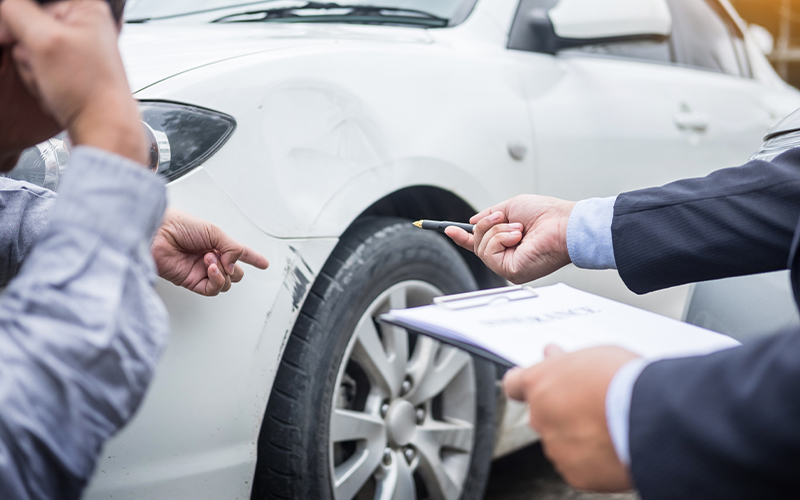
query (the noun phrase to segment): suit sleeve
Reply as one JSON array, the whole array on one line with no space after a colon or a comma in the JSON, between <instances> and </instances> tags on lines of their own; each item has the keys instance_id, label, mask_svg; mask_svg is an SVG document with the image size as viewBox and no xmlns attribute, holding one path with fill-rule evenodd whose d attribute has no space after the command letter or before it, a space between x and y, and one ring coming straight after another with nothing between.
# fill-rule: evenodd
<instances>
[{"instance_id":1,"label":"suit sleeve","mask_svg":"<svg viewBox=\"0 0 800 500\"><path fill-rule=\"evenodd\" d=\"M771 162L753 161L741 167L719 170L704 178L682 180L662 187L624 193L615 202L612 232L615 261L621 277L631 290L640 294L687 283L787 269L794 230L800 216L800 147L783 154Z\"/></svg>"},{"instance_id":2,"label":"suit sleeve","mask_svg":"<svg viewBox=\"0 0 800 500\"><path fill-rule=\"evenodd\" d=\"M661 361L648 365L634 385L630 414L631 473L643 499L705 499L795 498L800 488L800 476L796 473L800 458L800 358L800 331L788 331L776 336L708 356Z\"/></svg>"}]
</instances>

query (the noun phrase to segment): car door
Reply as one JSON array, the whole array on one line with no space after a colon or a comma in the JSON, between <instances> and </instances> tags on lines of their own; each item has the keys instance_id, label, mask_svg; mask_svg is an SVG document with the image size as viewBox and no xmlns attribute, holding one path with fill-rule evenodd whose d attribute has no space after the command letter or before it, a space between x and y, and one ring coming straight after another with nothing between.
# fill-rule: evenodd
<instances>
[{"instance_id":1,"label":"car door","mask_svg":"<svg viewBox=\"0 0 800 500\"><path fill-rule=\"evenodd\" d=\"M675 124L676 115L687 110L687 95L692 73L674 64L674 51L671 40L649 41L639 40L588 46L562 51L553 56L530 50L511 51L518 61L534 131L537 157L536 192L569 199L615 195L623 191L664 183L683 176L705 172L686 163L687 151L698 139ZM551 9L558 0L523 0L512 30L509 47L514 48L518 30L526 29L525 14L534 8Z\"/></svg>"},{"instance_id":2,"label":"car door","mask_svg":"<svg viewBox=\"0 0 800 500\"><path fill-rule=\"evenodd\" d=\"M751 78L735 47L729 26L722 18L717 0L668 0L674 23L672 37L660 40L626 40L565 50L554 56L530 50L510 50L518 64L535 135L537 193L575 200L598 196L611 196L625 191L663 184L681 178L700 176L720 167L743 163L756 148L765 131L768 117L757 97L758 84ZM681 316L687 292L686 286L638 298L626 289L615 273L592 273L569 267L542 281L541 285L562 280L583 289L675 317ZM558 0L522 0L510 35L509 48L514 49L518 30L524 30L531 9L551 9ZM710 61L721 60L721 67L715 71L687 58L693 50L702 50ZM706 22L711 15L716 27L683 39L696 22ZM688 3L702 4L703 8L688 8Z\"/></svg>"},{"instance_id":3,"label":"car door","mask_svg":"<svg viewBox=\"0 0 800 500\"><path fill-rule=\"evenodd\" d=\"M760 82L754 79L741 30L719 0L667 0L673 16L673 33L668 41L628 41L587 46L563 51L554 56L527 51L514 51L523 77L537 146L536 190L541 193L573 199L617 194L622 191L661 184L680 178L703 175L718 168L744 163L758 146L765 132L785 112L786 106L776 109ZM525 14L535 8L550 9L558 0L523 0L511 34L509 47L513 48L516 30L524 29Z\"/></svg>"},{"instance_id":4,"label":"car door","mask_svg":"<svg viewBox=\"0 0 800 500\"><path fill-rule=\"evenodd\" d=\"M668 0L673 16L673 40L674 56L677 64L675 83L682 97L681 108L674 116L675 124L687 138L685 153L687 167L702 170L711 170L744 163L760 145L764 135L786 109L779 109L765 99L767 92L755 78L742 30L719 0Z\"/></svg>"}]
</instances>

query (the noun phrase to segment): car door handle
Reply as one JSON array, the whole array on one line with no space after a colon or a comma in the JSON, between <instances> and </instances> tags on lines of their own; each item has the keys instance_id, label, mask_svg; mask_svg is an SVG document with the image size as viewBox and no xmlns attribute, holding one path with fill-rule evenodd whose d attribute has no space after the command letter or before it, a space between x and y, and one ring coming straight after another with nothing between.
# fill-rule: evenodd
<instances>
[{"instance_id":1,"label":"car door handle","mask_svg":"<svg viewBox=\"0 0 800 500\"><path fill-rule=\"evenodd\" d=\"M674 122L678 129L685 131L689 131L699 133L703 133L707 132L709 125L709 118L703 113L687 111L682 111L674 114Z\"/></svg>"}]
</instances>

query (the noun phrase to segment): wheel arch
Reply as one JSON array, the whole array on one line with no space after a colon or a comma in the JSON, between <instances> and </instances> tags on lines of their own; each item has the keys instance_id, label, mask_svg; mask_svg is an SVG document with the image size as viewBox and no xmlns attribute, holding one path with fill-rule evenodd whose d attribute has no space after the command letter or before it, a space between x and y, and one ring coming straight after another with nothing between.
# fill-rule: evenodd
<instances>
[{"instance_id":1,"label":"wheel arch","mask_svg":"<svg viewBox=\"0 0 800 500\"><path fill-rule=\"evenodd\" d=\"M438 220L467 221L478 211L455 193L435 186L425 185L417 185L408 187L395 191L375 202L358 216L353 222L354 224L366 217L398 217L410 220L429 219ZM504 286L508 283L502 278L487 268L479 258L472 253L453 244L468 265L480 288L492 288Z\"/></svg>"}]
</instances>

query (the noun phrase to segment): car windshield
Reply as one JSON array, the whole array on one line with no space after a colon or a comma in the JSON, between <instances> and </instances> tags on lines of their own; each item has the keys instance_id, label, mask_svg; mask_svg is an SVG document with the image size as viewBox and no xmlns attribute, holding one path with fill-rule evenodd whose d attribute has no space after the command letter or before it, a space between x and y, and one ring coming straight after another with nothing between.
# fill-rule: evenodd
<instances>
[{"instance_id":1,"label":"car windshield","mask_svg":"<svg viewBox=\"0 0 800 500\"><path fill-rule=\"evenodd\" d=\"M217 11L223 11L226 16L239 10L243 13L269 9L279 9L296 7L305 3L291 0L277 0L254 2L245 2L239 0L128 0L125 12L125 20L130 21L153 20L199 13ZM367 6L411 12L419 12L447 20L463 20L470 12L476 0L346 0L338 3L349 6Z\"/></svg>"}]
</instances>

